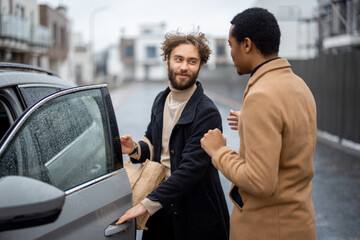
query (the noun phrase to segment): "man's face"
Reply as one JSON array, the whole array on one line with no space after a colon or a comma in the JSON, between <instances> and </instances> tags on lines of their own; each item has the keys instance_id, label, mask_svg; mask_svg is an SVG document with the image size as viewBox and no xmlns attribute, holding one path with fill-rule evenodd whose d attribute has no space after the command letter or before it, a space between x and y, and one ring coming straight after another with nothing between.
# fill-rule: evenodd
<instances>
[{"instance_id":1,"label":"man's face","mask_svg":"<svg viewBox=\"0 0 360 240\"><path fill-rule=\"evenodd\" d=\"M235 67L237 72L240 75L249 73L245 70L246 66L245 63L246 63L244 59L245 59L244 49L242 48L242 44L237 42L236 38L233 35L232 37L232 33L234 26L233 24L230 28L228 42L231 49L231 56Z\"/></svg>"},{"instance_id":2,"label":"man's face","mask_svg":"<svg viewBox=\"0 0 360 240\"><path fill-rule=\"evenodd\" d=\"M174 88L180 90L184 90L194 85L201 67L200 64L200 56L198 50L194 45L190 44L181 44L173 49L168 60L166 61L168 70L168 76L171 83Z\"/></svg>"}]
</instances>

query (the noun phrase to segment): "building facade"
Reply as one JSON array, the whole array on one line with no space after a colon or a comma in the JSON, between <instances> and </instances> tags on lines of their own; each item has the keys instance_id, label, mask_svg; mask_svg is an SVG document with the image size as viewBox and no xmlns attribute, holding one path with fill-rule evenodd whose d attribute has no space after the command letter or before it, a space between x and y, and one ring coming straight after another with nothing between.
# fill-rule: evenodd
<instances>
[{"instance_id":1,"label":"building facade","mask_svg":"<svg viewBox=\"0 0 360 240\"><path fill-rule=\"evenodd\" d=\"M140 26L140 32L138 36L129 37L123 36L120 40L120 57L121 65L120 67L122 76L121 79L126 81L131 80L138 80L142 81L155 80L162 80L167 79L167 71L165 63L161 54L161 44L164 40L164 37L166 33L165 24L162 23L158 24L144 24ZM218 66L220 66L232 64L232 62L228 46L227 39L223 38L217 38L210 36L206 36L209 41L211 50L212 52L210 58L204 68L207 69L214 69Z\"/></svg>"},{"instance_id":2,"label":"building facade","mask_svg":"<svg viewBox=\"0 0 360 240\"><path fill-rule=\"evenodd\" d=\"M167 71L164 63L160 54L161 48L161 43L164 39L165 29L165 24L146 24L140 25L140 34L134 43L135 71L135 79L148 81L149 80L161 80L165 79Z\"/></svg>"},{"instance_id":3,"label":"building facade","mask_svg":"<svg viewBox=\"0 0 360 240\"><path fill-rule=\"evenodd\" d=\"M320 50L322 54L342 52L349 52L355 49L360 49L360 0L339 0L335 1L331 0L319 0L319 12L318 16L319 24Z\"/></svg>"},{"instance_id":4,"label":"building facade","mask_svg":"<svg viewBox=\"0 0 360 240\"><path fill-rule=\"evenodd\" d=\"M264 0L257 0L254 4L255 7L262 7L273 13L277 20L281 31L281 38L280 43L279 56L293 60L314 58L318 53L318 38L317 10L317 0L278 0L274 1Z\"/></svg>"},{"instance_id":5,"label":"building facade","mask_svg":"<svg viewBox=\"0 0 360 240\"><path fill-rule=\"evenodd\" d=\"M66 11L65 7L60 6L55 9L53 9L47 5L39 5L40 17L40 24L50 30L50 34L49 45L48 51L44 55L44 57L48 58L48 66L42 66L48 68L55 72L60 74L64 67L63 66L66 62L68 55L69 47L70 25L67 19L66 15Z\"/></svg>"},{"instance_id":6,"label":"building facade","mask_svg":"<svg viewBox=\"0 0 360 240\"><path fill-rule=\"evenodd\" d=\"M119 64L123 66L124 71L122 72L123 78L126 81L135 79L135 39L133 38L124 38L124 37L120 39L120 47L119 52L120 58L120 62Z\"/></svg>"},{"instance_id":7,"label":"building facade","mask_svg":"<svg viewBox=\"0 0 360 240\"><path fill-rule=\"evenodd\" d=\"M0 0L0 61L9 62L24 63L32 65L39 66L41 62L41 58L48 50L50 42L50 32L49 28L40 25L39 18L39 10L36 0Z\"/></svg>"},{"instance_id":8,"label":"building facade","mask_svg":"<svg viewBox=\"0 0 360 240\"><path fill-rule=\"evenodd\" d=\"M78 85L88 85L93 83L93 74L94 70L93 65L91 49L90 44L84 42L82 34L78 33L73 33L71 36L70 47L68 59L68 64L70 69L69 80L73 81Z\"/></svg>"}]
</instances>

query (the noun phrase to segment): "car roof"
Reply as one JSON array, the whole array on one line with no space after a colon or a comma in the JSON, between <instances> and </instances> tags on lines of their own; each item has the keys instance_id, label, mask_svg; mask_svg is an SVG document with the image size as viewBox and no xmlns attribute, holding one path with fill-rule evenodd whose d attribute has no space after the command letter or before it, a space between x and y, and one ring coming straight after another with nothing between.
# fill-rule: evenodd
<instances>
[{"instance_id":1,"label":"car roof","mask_svg":"<svg viewBox=\"0 0 360 240\"><path fill-rule=\"evenodd\" d=\"M9 86L29 84L40 85L46 85L57 86L60 88L66 88L75 87L76 85L75 83L62 79L54 73L50 71L41 68L35 67L29 65L12 63L6 63L0 62L0 88L9 87Z\"/></svg>"}]
</instances>

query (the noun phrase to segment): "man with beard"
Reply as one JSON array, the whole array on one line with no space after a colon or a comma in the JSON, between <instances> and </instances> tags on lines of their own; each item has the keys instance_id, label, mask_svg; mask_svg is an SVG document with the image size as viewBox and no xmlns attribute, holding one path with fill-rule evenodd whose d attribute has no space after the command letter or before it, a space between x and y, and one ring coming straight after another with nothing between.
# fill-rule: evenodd
<instances>
[{"instance_id":1,"label":"man with beard","mask_svg":"<svg viewBox=\"0 0 360 240\"><path fill-rule=\"evenodd\" d=\"M129 154L130 158L133 163L143 162L147 159L160 163L165 166L166 170L165 180L140 203L129 210L118 220L117 225L149 212L151 216L146 224L148 230L143 231L143 239L169 240L174 239L184 240L189 239L212 239L217 240L228 239L229 227L229 215L218 172L211 163L211 159L200 146L200 140L207 131L214 128L222 129L221 117L215 104L204 94L201 83L197 81L197 76L202 67L207 61L211 52L204 34L199 32L197 33L183 34L177 32L165 34L165 40L162 44L162 54L168 70L169 86L166 90L158 94L153 104L151 112L151 119L144 137L135 143L129 135L120 136L122 150L123 154Z\"/></svg>"}]
</instances>

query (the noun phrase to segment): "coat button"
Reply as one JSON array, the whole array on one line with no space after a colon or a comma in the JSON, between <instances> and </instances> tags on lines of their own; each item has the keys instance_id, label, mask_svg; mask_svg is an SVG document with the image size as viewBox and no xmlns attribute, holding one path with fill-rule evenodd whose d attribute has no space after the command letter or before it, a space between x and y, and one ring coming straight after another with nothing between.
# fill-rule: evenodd
<instances>
[{"instance_id":1,"label":"coat button","mask_svg":"<svg viewBox=\"0 0 360 240\"><path fill-rule=\"evenodd\" d=\"M175 206L173 205L175 204L170 204L171 207Z\"/></svg>"},{"instance_id":2,"label":"coat button","mask_svg":"<svg viewBox=\"0 0 360 240\"><path fill-rule=\"evenodd\" d=\"M178 215L178 212L174 212L174 215Z\"/></svg>"},{"instance_id":3,"label":"coat button","mask_svg":"<svg viewBox=\"0 0 360 240\"><path fill-rule=\"evenodd\" d=\"M173 149L169 152L173 155L175 154L175 151Z\"/></svg>"}]
</instances>

